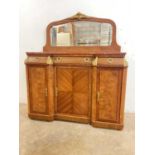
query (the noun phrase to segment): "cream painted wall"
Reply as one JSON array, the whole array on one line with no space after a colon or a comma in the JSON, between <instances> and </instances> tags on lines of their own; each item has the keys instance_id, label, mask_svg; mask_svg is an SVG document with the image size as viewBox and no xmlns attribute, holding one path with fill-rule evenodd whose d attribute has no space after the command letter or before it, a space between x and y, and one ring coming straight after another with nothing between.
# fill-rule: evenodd
<instances>
[{"instance_id":1,"label":"cream painted wall","mask_svg":"<svg viewBox=\"0 0 155 155\"><path fill-rule=\"evenodd\" d=\"M52 21L61 19L72 15L79 11L91 16L94 16L104 18L109 18L115 21L117 26L117 40L119 44L120 44L122 48L122 52L126 52L127 54L126 58L127 58L129 65L128 72L127 85L126 102L126 106L125 108L126 112L134 112L134 71L135 66L134 53L134 44L132 40L133 35L133 24L133 18L134 14L131 10L130 0L89 0L30 0L21 0L20 9L20 57L19 62L20 64L19 69L20 79L19 83L20 89L19 99L20 103L27 103L26 83L26 79L24 61L26 57L25 52L28 51L42 51L42 48L45 43L45 30L47 25Z\"/></svg>"}]
</instances>

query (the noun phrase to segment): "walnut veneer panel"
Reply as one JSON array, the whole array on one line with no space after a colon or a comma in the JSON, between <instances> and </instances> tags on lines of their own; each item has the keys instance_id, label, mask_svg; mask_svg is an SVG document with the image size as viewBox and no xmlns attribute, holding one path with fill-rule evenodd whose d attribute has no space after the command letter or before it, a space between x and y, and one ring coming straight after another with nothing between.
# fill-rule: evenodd
<instances>
[{"instance_id":1,"label":"walnut veneer panel","mask_svg":"<svg viewBox=\"0 0 155 155\"><path fill-rule=\"evenodd\" d=\"M55 57L53 58L53 62L56 64L74 64L87 65L91 65L92 61L92 58L90 57L78 57L80 56L76 57L65 57L59 56L61 57Z\"/></svg>"},{"instance_id":2,"label":"walnut veneer panel","mask_svg":"<svg viewBox=\"0 0 155 155\"><path fill-rule=\"evenodd\" d=\"M123 58L109 58L111 57L107 58L102 58L102 57L98 59L98 65L101 66L110 66L108 67L112 66L116 67L123 66L127 65L126 62Z\"/></svg>"},{"instance_id":3,"label":"walnut veneer panel","mask_svg":"<svg viewBox=\"0 0 155 155\"><path fill-rule=\"evenodd\" d=\"M90 72L89 68L75 68L77 69L73 69L73 113L81 115L88 115L89 107L89 101L90 103L89 99L90 95L89 85L91 84L90 81Z\"/></svg>"},{"instance_id":4,"label":"walnut veneer panel","mask_svg":"<svg viewBox=\"0 0 155 155\"><path fill-rule=\"evenodd\" d=\"M56 89L57 93L56 91L57 97L57 112L60 113L72 113L72 70L70 69L66 70L65 68L57 68L56 71L56 78L57 84Z\"/></svg>"},{"instance_id":5,"label":"walnut veneer panel","mask_svg":"<svg viewBox=\"0 0 155 155\"><path fill-rule=\"evenodd\" d=\"M89 87L90 83L89 84L90 78L90 69L86 67L87 68L77 67L57 67L56 69L56 73L57 101L57 113L73 114L78 115L83 115L88 116L89 107L90 99L89 101L90 95L90 91Z\"/></svg>"},{"instance_id":6,"label":"walnut veneer panel","mask_svg":"<svg viewBox=\"0 0 155 155\"><path fill-rule=\"evenodd\" d=\"M47 89L47 84L46 80L47 82L46 75L46 67L40 66L29 66L28 69L29 86L30 105L30 112L35 113L46 113L47 111L47 91L46 93Z\"/></svg>"},{"instance_id":7,"label":"walnut veneer panel","mask_svg":"<svg viewBox=\"0 0 155 155\"><path fill-rule=\"evenodd\" d=\"M37 63L38 64L39 63L44 64L42 63L46 63L47 59L47 57L38 57L34 56L36 57L28 57L25 62L28 63L33 63L31 64L35 63L33 64Z\"/></svg>"},{"instance_id":8,"label":"walnut veneer panel","mask_svg":"<svg viewBox=\"0 0 155 155\"><path fill-rule=\"evenodd\" d=\"M118 122L119 120L119 108L120 96L121 78L121 70L119 69L101 68L98 71L98 79L99 83L98 84L99 98L97 106L97 118L99 121L110 122Z\"/></svg>"}]
</instances>

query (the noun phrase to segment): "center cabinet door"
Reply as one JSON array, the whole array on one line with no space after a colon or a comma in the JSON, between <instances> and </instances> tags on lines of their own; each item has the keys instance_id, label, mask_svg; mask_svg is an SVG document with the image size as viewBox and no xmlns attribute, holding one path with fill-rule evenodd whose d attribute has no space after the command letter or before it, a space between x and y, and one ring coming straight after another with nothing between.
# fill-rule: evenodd
<instances>
[{"instance_id":1,"label":"center cabinet door","mask_svg":"<svg viewBox=\"0 0 155 155\"><path fill-rule=\"evenodd\" d=\"M79 121L89 122L90 118L90 114L91 90L91 72L90 67L69 67L59 66L57 67L56 68L56 105L55 109L56 115L61 117L61 119L65 119L69 120L74 121L78 120Z\"/></svg>"}]
</instances>

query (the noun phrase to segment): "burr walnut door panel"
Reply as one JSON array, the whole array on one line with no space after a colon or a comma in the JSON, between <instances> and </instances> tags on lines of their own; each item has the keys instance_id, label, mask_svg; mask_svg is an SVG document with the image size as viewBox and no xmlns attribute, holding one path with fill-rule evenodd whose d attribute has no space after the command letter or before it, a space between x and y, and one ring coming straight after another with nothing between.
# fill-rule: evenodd
<instances>
[{"instance_id":1,"label":"burr walnut door panel","mask_svg":"<svg viewBox=\"0 0 155 155\"><path fill-rule=\"evenodd\" d=\"M60 67L60 66L56 68L56 84L57 94L56 103L57 101L56 113L60 113L65 114L87 116L89 115L90 93L91 93L90 80L91 76L90 75L90 68L84 67Z\"/></svg>"},{"instance_id":2,"label":"burr walnut door panel","mask_svg":"<svg viewBox=\"0 0 155 155\"><path fill-rule=\"evenodd\" d=\"M47 112L47 81L47 71L45 66L29 66L28 69L29 86L29 91L30 113L35 113L46 114Z\"/></svg>"},{"instance_id":3,"label":"burr walnut door panel","mask_svg":"<svg viewBox=\"0 0 155 155\"><path fill-rule=\"evenodd\" d=\"M97 76L98 80L97 91L98 89L97 96L97 119L98 121L109 122L118 122L119 120L120 107L121 83L121 76L122 72L121 69L113 68L99 68L98 71Z\"/></svg>"}]
</instances>

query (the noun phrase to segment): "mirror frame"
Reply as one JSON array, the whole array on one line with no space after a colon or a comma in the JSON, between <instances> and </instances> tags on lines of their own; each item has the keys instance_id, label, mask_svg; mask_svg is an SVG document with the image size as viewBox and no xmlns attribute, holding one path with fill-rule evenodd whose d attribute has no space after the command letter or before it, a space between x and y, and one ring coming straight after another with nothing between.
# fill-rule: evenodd
<instances>
[{"instance_id":1,"label":"mirror frame","mask_svg":"<svg viewBox=\"0 0 155 155\"><path fill-rule=\"evenodd\" d=\"M57 21L52 22L49 24L48 25L46 29L46 43L44 47L43 48L43 52L50 52L65 53L73 51L88 53L89 52L90 54L90 51L94 53L97 52L101 53L105 52L109 52L116 53L120 52L120 47L117 43L116 38L116 26L115 22L110 19L98 18L85 15L79 12L80 13L75 14L75 15L65 19ZM112 28L112 41L110 46L51 46L51 42L50 31L53 26L57 26L58 25L67 23L71 22L75 22L78 21L89 21L103 23L107 23L111 24Z\"/></svg>"}]
</instances>

